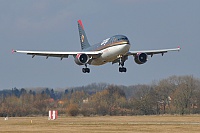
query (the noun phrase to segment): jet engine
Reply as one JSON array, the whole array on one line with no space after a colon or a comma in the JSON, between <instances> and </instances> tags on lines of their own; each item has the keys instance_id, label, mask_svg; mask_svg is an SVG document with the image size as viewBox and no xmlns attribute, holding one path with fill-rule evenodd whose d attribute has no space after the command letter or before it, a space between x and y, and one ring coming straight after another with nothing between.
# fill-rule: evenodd
<instances>
[{"instance_id":1,"label":"jet engine","mask_svg":"<svg viewBox=\"0 0 200 133\"><path fill-rule=\"evenodd\" d=\"M86 54L78 54L76 55L74 60L77 65L83 65L87 64L89 60L89 56Z\"/></svg>"},{"instance_id":2,"label":"jet engine","mask_svg":"<svg viewBox=\"0 0 200 133\"><path fill-rule=\"evenodd\" d=\"M138 53L136 54L134 59L137 64L142 64L146 63L148 55L145 53Z\"/></svg>"}]
</instances>

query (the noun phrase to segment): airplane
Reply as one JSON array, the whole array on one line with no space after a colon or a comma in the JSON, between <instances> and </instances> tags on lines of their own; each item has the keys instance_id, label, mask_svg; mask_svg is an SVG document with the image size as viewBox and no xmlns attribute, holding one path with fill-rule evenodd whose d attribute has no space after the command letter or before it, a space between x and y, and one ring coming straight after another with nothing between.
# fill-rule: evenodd
<instances>
[{"instance_id":1,"label":"airplane","mask_svg":"<svg viewBox=\"0 0 200 133\"><path fill-rule=\"evenodd\" d=\"M11 52L24 53L28 55L32 55L32 58L36 56L46 56L46 60L49 57L57 57L61 59L61 60L64 58L68 58L68 56L73 56L74 60L77 65L83 65L86 67L82 68L82 73L90 73L90 68L89 70L88 65L94 65L98 66L107 63L111 62L112 64L117 63L119 64L119 72L127 72L127 70L124 66L125 61L127 60L129 56L133 56L134 60L137 64L143 64L147 62L148 58L148 56L152 56L151 57L155 54L162 54L162 56L166 53L170 51L180 51L180 47L168 49L152 50L133 51L129 51L131 45L129 39L124 35L115 35L104 40L99 43L92 45L89 44L84 28L84 27L81 20L78 20L78 27L80 39L81 47L82 50L77 52L65 52L45 51L28 51L14 50Z\"/></svg>"}]
</instances>

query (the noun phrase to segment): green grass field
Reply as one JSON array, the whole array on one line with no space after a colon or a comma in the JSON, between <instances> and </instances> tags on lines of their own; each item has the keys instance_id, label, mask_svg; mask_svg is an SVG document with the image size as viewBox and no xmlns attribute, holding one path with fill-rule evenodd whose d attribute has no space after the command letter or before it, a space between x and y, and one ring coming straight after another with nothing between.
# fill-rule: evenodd
<instances>
[{"instance_id":1,"label":"green grass field","mask_svg":"<svg viewBox=\"0 0 200 133\"><path fill-rule=\"evenodd\" d=\"M72 132L81 133L130 133L134 132L139 133L153 133L157 132L162 133L200 133L200 115L180 116L172 116L169 115L165 116L113 116L91 117L60 117L56 120L48 120L48 117L11 117L7 120L0 116L0 132L12 132L19 133L28 132L30 133L35 132L42 132L42 133L46 132L48 133L61 132L74 133Z\"/></svg>"}]
</instances>

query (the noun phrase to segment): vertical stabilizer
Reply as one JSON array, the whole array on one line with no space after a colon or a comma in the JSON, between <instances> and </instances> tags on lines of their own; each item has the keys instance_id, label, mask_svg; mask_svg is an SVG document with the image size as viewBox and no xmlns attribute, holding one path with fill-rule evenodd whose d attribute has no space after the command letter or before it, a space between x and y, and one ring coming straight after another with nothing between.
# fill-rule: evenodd
<instances>
[{"instance_id":1,"label":"vertical stabilizer","mask_svg":"<svg viewBox=\"0 0 200 133\"><path fill-rule=\"evenodd\" d=\"M91 46L90 45L87 39L86 34L84 30L84 28L81 20L78 20L78 26L80 39L81 47L82 50L87 48Z\"/></svg>"}]
</instances>

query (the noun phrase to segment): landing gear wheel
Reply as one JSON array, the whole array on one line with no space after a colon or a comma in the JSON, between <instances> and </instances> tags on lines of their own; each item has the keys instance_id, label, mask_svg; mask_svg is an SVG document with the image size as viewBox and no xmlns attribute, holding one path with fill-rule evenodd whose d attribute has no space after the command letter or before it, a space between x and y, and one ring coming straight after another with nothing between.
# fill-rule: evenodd
<instances>
[{"instance_id":1,"label":"landing gear wheel","mask_svg":"<svg viewBox=\"0 0 200 133\"><path fill-rule=\"evenodd\" d=\"M82 68L82 72L85 73L90 73L90 69L88 68Z\"/></svg>"},{"instance_id":2,"label":"landing gear wheel","mask_svg":"<svg viewBox=\"0 0 200 133\"><path fill-rule=\"evenodd\" d=\"M85 73L86 73L85 68L82 68L82 72Z\"/></svg>"},{"instance_id":3,"label":"landing gear wheel","mask_svg":"<svg viewBox=\"0 0 200 133\"><path fill-rule=\"evenodd\" d=\"M128 70L124 67L119 67L119 72L126 72Z\"/></svg>"},{"instance_id":4,"label":"landing gear wheel","mask_svg":"<svg viewBox=\"0 0 200 133\"><path fill-rule=\"evenodd\" d=\"M90 73L90 69L88 68L86 68L86 72L89 73Z\"/></svg>"}]
</instances>

